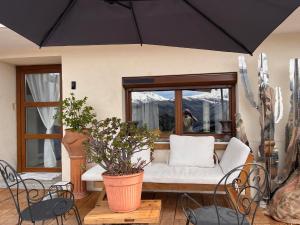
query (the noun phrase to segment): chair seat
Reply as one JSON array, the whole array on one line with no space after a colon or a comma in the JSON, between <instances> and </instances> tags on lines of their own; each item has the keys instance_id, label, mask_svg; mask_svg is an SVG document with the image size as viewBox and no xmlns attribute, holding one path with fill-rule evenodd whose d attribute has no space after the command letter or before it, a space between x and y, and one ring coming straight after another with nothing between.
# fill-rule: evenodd
<instances>
[{"instance_id":1,"label":"chair seat","mask_svg":"<svg viewBox=\"0 0 300 225\"><path fill-rule=\"evenodd\" d=\"M194 210L195 215L197 219L197 221L196 222L192 216L192 218L190 222L193 224L198 225L219 225L218 221L218 217L216 212L216 208L213 204L212 206L202 207L204 208L198 208ZM236 211L235 211L231 209L222 207L218 207L219 216L220 220L220 225L239 225L237 224L244 225L250 225L250 224L246 219L246 217L243 222L242 224L243 216L243 215L239 213L239 224L238 221Z\"/></svg>"},{"instance_id":2,"label":"chair seat","mask_svg":"<svg viewBox=\"0 0 300 225\"><path fill-rule=\"evenodd\" d=\"M62 215L72 209L74 205L72 200L70 199L54 198L56 199L51 199L42 201L31 205L31 209L32 217L34 221L38 221L51 219L56 217ZM21 215L23 220L31 220L30 210L29 207L22 211ZM55 206L55 210L54 212L54 208Z\"/></svg>"}]
</instances>

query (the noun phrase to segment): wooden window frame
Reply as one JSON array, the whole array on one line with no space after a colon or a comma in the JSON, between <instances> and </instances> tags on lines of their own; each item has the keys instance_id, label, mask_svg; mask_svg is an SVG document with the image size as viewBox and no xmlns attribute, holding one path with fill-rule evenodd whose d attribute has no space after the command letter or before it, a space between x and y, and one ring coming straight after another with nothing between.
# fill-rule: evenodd
<instances>
[{"instance_id":1,"label":"wooden window frame","mask_svg":"<svg viewBox=\"0 0 300 225\"><path fill-rule=\"evenodd\" d=\"M236 125L235 121L236 109L236 96L237 72L228 72L226 73L216 73L198 74L176 75L152 76L130 77L123 77L122 80L123 87L125 90L125 107L126 121L131 121L132 116L131 99L131 93L135 91L151 91L170 90L175 91L175 134L182 135L204 136L209 134L217 138L222 138L227 134L201 133L183 133L182 108L182 90L199 89L203 88L207 89L212 88L228 88L230 97L230 105L229 110L231 122L231 136L235 136L236 132Z\"/></svg>"},{"instance_id":2,"label":"wooden window frame","mask_svg":"<svg viewBox=\"0 0 300 225\"><path fill-rule=\"evenodd\" d=\"M61 134L26 134L26 126L25 122L26 112L26 107L55 107L60 106L62 98L62 72L61 65L39 65L35 66L16 66L16 86L17 120L17 172L61 172L61 168L30 168L26 167L26 140L47 139L62 139L63 135L63 128L61 127ZM25 102L25 74L33 74L35 73L60 73L60 90L61 94L60 101L56 102Z\"/></svg>"}]
</instances>

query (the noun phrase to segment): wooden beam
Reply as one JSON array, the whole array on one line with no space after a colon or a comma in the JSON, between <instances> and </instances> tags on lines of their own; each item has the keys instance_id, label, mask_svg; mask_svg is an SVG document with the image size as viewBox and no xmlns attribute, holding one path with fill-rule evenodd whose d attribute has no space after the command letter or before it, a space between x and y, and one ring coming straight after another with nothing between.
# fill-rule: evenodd
<instances>
[{"instance_id":1,"label":"wooden beam","mask_svg":"<svg viewBox=\"0 0 300 225\"><path fill-rule=\"evenodd\" d=\"M168 143L161 143L157 142L159 143L155 143L154 148L156 150L170 150L170 144ZM227 146L227 143L215 143L214 145L214 149L217 150L225 151Z\"/></svg>"},{"instance_id":2,"label":"wooden beam","mask_svg":"<svg viewBox=\"0 0 300 225\"><path fill-rule=\"evenodd\" d=\"M212 86L216 87L218 85L224 86L229 85L231 86L236 84L237 80L237 72L230 72L226 73L215 73L199 74L177 75L152 76L127 77L122 78L123 87L131 90L135 90L143 88L167 88L174 87L172 88L180 87L181 90L183 86L184 87L207 86Z\"/></svg>"},{"instance_id":3,"label":"wooden beam","mask_svg":"<svg viewBox=\"0 0 300 225\"><path fill-rule=\"evenodd\" d=\"M155 190L159 191L163 190L164 191L174 191L193 192L213 192L215 188L216 185L214 184L194 184L174 183L160 183L144 182L143 185L143 191L155 191ZM94 182L94 188L103 188L104 186L103 182L101 181L96 181L98 182ZM220 190L224 190L224 189L221 185Z\"/></svg>"}]
</instances>

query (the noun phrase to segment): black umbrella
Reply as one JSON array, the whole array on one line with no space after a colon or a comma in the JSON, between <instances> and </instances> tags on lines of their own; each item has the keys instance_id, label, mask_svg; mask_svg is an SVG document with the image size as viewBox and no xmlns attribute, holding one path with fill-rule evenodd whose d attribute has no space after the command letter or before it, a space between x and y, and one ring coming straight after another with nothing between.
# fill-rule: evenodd
<instances>
[{"instance_id":1,"label":"black umbrella","mask_svg":"<svg viewBox=\"0 0 300 225\"><path fill-rule=\"evenodd\" d=\"M118 0L0 0L0 22L40 46L94 45L101 44L150 44L225 51L247 53L251 54L268 35L294 11L300 4L300 0L134 0L130 1Z\"/></svg>"}]
</instances>

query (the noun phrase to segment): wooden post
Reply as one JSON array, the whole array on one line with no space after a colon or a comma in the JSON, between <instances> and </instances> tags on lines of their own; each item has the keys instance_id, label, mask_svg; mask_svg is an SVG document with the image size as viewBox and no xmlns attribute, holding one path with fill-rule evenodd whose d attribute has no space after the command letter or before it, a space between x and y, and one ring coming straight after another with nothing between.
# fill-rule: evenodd
<instances>
[{"instance_id":1,"label":"wooden post","mask_svg":"<svg viewBox=\"0 0 300 225\"><path fill-rule=\"evenodd\" d=\"M273 140L265 140L264 144L264 148L265 156L266 158L271 157L275 144L275 141Z\"/></svg>"},{"instance_id":2,"label":"wooden post","mask_svg":"<svg viewBox=\"0 0 300 225\"><path fill-rule=\"evenodd\" d=\"M273 140L265 140L264 145L265 159L265 163L266 169L268 173L268 179L270 183L269 184L270 189L271 193L273 191L272 182L271 183L272 177L272 153L275 145L275 141Z\"/></svg>"}]
</instances>

